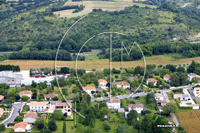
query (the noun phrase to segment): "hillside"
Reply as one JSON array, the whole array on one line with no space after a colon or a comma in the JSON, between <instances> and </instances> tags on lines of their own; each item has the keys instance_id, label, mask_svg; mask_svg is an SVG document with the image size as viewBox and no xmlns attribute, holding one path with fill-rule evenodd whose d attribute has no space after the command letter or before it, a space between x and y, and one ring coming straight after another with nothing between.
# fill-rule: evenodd
<instances>
[{"instance_id":1,"label":"hillside","mask_svg":"<svg viewBox=\"0 0 200 133\"><path fill-rule=\"evenodd\" d=\"M162 43L163 42L173 41L173 38L179 38L180 41L189 41L187 37L197 35L200 31L199 18L195 15L185 15L183 11L174 7L169 4L164 4L157 9L146 6L137 6L137 4L130 7L126 7L124 10L116 11L106 11L96 10L90 13L82 20L71 29L66 40L65 38L60 48L72 52L77 52L83 43L92 36L105 31L116 31L126 34L122 39L128 43L136 41L138 44L142 44L158 42ZM20 8L18 7L20 3L6 3L0 6L2 15L4 13L6 17L1 16L0 27L1 32L0 33L1 38L0 43L0 51L21 51L34 52L38 55L38 51L48 52L46 51L51 50L55 52L62 37L67 30L78 18L63 18L53 14L52 9L54 7L62 7L65 2L45 1L34 4L29 2L29 8L27 3L21 3ZM82 51L88 51L91 49L109 48L109 36L104 35L90 42ZM113 43L118 47L120 46L119 37L114 35ZM15 12L9 12L9 10L18 10Z\"/></svg>"}]
</instances>

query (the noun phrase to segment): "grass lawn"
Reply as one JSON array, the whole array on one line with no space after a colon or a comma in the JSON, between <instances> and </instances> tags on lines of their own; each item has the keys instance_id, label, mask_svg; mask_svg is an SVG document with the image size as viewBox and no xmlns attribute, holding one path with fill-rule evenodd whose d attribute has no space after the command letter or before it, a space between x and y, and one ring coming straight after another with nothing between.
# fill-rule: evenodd
<instances>
[{"instance_id":1,"label":"grass lawn","mask_svg":"<svg viewBox=\"0 0 200 133\"><path fill-rule=\"evenodd\" d=\"M156 109L148 104L146 103L146 96L141 96L141 97L139 97L138 99L134 99L142 104L144 104L147 107L147 109L154 110ZM156 104L156 103L155 104ZM156 106L156 105L155 106Z\"/></svg>"},{"instance_id":2,"label":"grass lawn","mask_svg":"<svg viewBox=\"0 0 200 133\"><path fill-rule=\"evenodd\" d=\"M66 123L67 133L75 133L76 129L74 127L74 121L65 121ZM63 121L56 121L57 129L54 133L62 133L63 123Z\"/></svg>"},{"instance_id":3,"label":"grass lawn","mask_svg":"<svg viewBox=\"0 0 200 133\"><path fill-rule=\"evenodd\" d=\"M3 132L1 133L11 133L12 132L12 128L8 128Z\"/></svg>"}]
</instances>

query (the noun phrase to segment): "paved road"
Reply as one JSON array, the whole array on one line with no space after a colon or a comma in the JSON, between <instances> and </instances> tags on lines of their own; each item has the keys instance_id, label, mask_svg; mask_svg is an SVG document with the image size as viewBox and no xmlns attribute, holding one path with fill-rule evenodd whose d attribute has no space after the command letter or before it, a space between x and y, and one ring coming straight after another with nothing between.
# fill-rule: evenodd
<instances>
[{"instance_id":1,"label":"paved road","mask_svg":"<svg viewBox=\"0 0 200 133\"><path fill-rule=\"evenodd\" d=\"M23 104L24 103L16 103L18 104L14 104L12 105L13 109L14 109L12 114L10 118L3 123L5 126L9 123L13 122L15 118L19 115L18 111L20 110L18 109L22 109L21 108Z\"/></svg>"},{"instance_id":2,"label":"paved road","mask_svg":"<svg viewBox=\"0 0 200 133\"><path fill-rule=\"evenodd\" d=\"M198 84L193 85L195 84L191 84L191 85L176 87L172 87L169 89L157 90L157 92L162 92L163 93L170 92L172 90L180 89L181 88L186 89L190 89L196 85ZM112 98L117 98L122 99L127 98L140 96L144 96L148 94L148 92L144 92L140 93L136 93L131 95L127 95L115 96L110 97ZM91 101L96 101L94 100L101 101L105 101L109 99L109 97L103 97L101 98L91 98Z\"/></svg>"}]
</instances>

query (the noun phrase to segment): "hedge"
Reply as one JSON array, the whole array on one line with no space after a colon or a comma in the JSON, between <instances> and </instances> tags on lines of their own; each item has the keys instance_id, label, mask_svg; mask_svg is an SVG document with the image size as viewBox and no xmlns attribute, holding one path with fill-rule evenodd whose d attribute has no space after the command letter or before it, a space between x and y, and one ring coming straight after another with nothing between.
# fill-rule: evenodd
<instances>
[{"instance_id":1,"label":"hedge","mask_svg":"<svg viewBox=\"0 0 200 133\"><path fill-rule=\"evenodd\" d=\"M176 102L179 109L193 109L193 107L181 107L177 99L175 99Z\"/></svg>"}]
</instances>

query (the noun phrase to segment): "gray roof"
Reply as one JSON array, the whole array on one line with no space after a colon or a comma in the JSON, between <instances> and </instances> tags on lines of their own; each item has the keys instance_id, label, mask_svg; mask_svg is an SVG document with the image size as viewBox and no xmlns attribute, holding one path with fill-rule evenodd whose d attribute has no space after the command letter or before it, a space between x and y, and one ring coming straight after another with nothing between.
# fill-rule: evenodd
<instances>
[{"instance_id":1,"label":"gray roof","mask_svg":"<svg viewBox=\"0 0 200 133\"><path fill-rule=\"evenodd\" d=\"M17 79L19 79L23 80L22 74L16 74L12 72L9 72L4 71L0 72L0 77L3 77L1 76L6 77Z\"/></svg>"}]
</instances>

